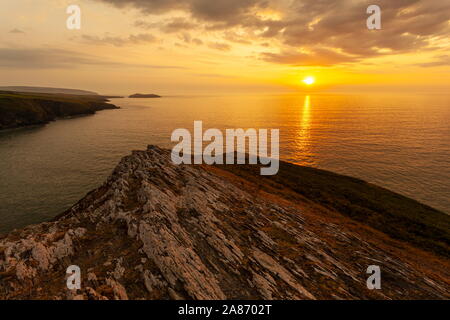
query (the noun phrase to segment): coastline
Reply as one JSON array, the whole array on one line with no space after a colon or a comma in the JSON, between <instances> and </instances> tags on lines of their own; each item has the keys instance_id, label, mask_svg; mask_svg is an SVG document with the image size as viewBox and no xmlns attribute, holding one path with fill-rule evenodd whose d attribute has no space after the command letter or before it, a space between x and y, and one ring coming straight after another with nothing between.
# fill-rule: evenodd
<instances>
[{"instance_id":1,"label":"coastline","mask_svg":"<svg viewBox=\"0 0 450 320\"><path fill-rule=\"evenodd\" d=\"M427 250L450 259L450 215L423 203L380 186L368 182L361 179L321 169L299 165L281 160L279 174L272 176L259 176L259 165L250 166L232 165L220 166L220 169L231 173L251 183L257 184L259 189L270 192L289 199L306 200L320 206L336 212L353 220L380 231L392 238L407 242L422 249Z\"/></svg>"},{"instance_id":2,"label":"coastline","mask_svg":"<svg viewBox=\"0 0 450 320\"><path fill-rule=\"evenodd\" d=\"M257 166L224 166L188 165L174 166L170 161L170 151L150 145L146 151L136 151L122 160L102 186L90 192L70 209L51 221L13 231L0 237L0 298L87 299L243 299L333 299L448 298L448 245L449 241L448 216L415 201L356 179L321 170L281 163L279 178L260 179ZM358 277L372 259L382 263L385 277L383 294L367 290ZM75 293L63 288L64 269L70 264L75 264L90 272L82 279L89 286ZM400 235L415 235L422 241L392 236L377 223L398 231ZM417 213L412 220L396 214L396 205ZM435 220L425 220L420 214L425 211L434 212ZM350 199L346 208L341 197L343 189ZM428 232L418 235L414 222ZM378 192L358 199L358 192ZM3 296L9 282L16 289ZM379 212L375 210L372 199L379 199ZM444 223L438 233L434 227L436 222ZM269 284L273 276L278 285ZM376 212L367 216L369 207Z\"/></svg>"},{"instance_id":3,"label":"coastline","mask_svg":"<svg viewBox=\"0 0 450 320\"><path fill-rule=\"evenodd\" d=\"M43 125L55 120L93 114L100 110L113 109L118 109L118 107L110 103L108 99L102 96L88 96L60 94L31 93L25 92L24 93L8 91L0 91L0 131L38 125Z\"/></svg>"}]
</instances>

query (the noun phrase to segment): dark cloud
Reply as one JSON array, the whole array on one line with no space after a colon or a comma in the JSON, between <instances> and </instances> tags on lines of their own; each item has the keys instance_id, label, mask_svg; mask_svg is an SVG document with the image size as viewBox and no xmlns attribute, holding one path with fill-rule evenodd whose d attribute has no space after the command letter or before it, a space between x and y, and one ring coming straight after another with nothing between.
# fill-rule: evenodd
<instances>
[{"instance_id":1,"label":"dark cloud","mask_svg":"<svg viewBox=\"0 0 450 320\"><path fill-rule=\"evenodd\" d=\"M108 36L101 37L89 35L82 35L82 38L85 42L95 44L107 44L116 46L120 47L125 45L134 44L151 43L157 40L153 35L149 34L138 34L136 35L131 35L127 37Z\"/></svg>"},{"instance_id":2,"label":"dark cloud","mask_svg":"<svg viewBox=\"0 0 450 320\"><path fill-rule=\"evenodd\" d=\"M143 20L138 20L134 22L134 26L144 29L149 30L149 29L153 29L157 28L161 26L161 23L148 22Z\"/></svg>"},{"instance_id":3,"label":"dark cloud","mask_svg":"<svg viewBox=\"0 0 450 320\"><path fill-rule=\"evenodd\" d=\"M9 48L0 48L0 68L27 69L69 69L84 66L96 65L108 67L131 67L140 68L177 69L185 69L182 67L174 66L135 64L129 64L105 60L104 58L94 56L72 51L49 48L29 48L25 49Z\"/></svg>"},{"instance_id":4,"label":"dark cloud","mask_svg":"<svg viewBox=\"0 0 450 320\"><path fill-rule=\"evenodd\" d=\"M102 2L111 4L119 8L134 7L142 10L146 14L159 14L164 13L168 11L179 9L187 9L187 2L179 0L98 0Z\"/></svg>"},{"instance_id":5,"label":"dark cloud","mask_svg":"<svg viewBox=\"0 0 450 320\"><path fill-rule=\"evenodd\" d=\"M264 42L268 39L276 40L280 49L279 53L262 53L262 59L279 63L290 61L311 64L329 65L356 61L366 58L403 53L416 52L430 48L431 39L448 39L450 32L449 16L450 8L450 1L434 0L343 0L339 1L331 0L122 0L96 0L122 7L130 6L140 9L144 14L151 15L165 13L175 10L182 10L190 16L190 20L180 20L165 24L166 32L174 32L189 29L195 29L222 32L222 40L241 43ZM368 30L366 26L367 15L366 8L373 4L380 5L382 14L382 30ZM261 15L257 12L272 11L279 12L279 18ZM236 29L242 31L239 39L233 36ZM312 52L315 57L302 53L297 52Z\"/></svg>"},{"instance_id":6,"label":"dark cloud","mask_svg":"<svg viewBox=\"0 0 450 320\"><path fill-rule=\"evenodd\" d=\"M179 36L180 39L186 43L190 44L199 45L203 45L203 41L197 38L193 38L189 33L181 33Z\"/></svg>"},{"instance_id":7,"label":"dark cloud","mask_svg":"<svg viewBox=\"0 0 450 320\"><path fill-rule=\"evenodd\" d=\"M238 24L240 20L250 15L250 11L256 8L263 8L267 7L267 2L262 0L213 0L215 1L207 0L192 0L190 6L191 12L194 17L209 21L225 21L231 25Z\"/></svg>"},{"instance_id":8,"label":"dark cloud","mask_svg":"<svg viewBox=\"0 0 450 320\"><path fill-rule=\"evenodd\" d=\"M167 33L177 32L180 31L184 31L195 28L197 24L187 20L183 18L175 18L164 25L161 29L163 31Z\"/></svg>"},{"instance_id":9,"label":"dark cloud","mask_svg":"<svg viewBox=\"0 0 450 320\"><path fill-rule=\"evenodd\" d=\"M154 15L176 10L182 10L191 13L192 17L202 20L215 22L224 21L228 23L237 24L242 17L248 16L251 9L258 8L263 8L267 7L267 0L97 0L99 1L112 4L119 8L130 7L134 7L142 10L144 14Z\"/></svg>"}]
</instances>

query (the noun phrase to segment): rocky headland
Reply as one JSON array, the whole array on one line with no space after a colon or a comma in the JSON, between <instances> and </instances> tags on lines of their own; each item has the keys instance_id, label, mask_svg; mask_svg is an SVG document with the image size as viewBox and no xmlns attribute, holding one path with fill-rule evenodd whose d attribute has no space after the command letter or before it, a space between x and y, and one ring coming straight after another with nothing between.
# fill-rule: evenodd
<instances>
[{"instance_id":1,"label":"rocky headland","mask_svg":"<svg viewBox=\"0 0 450 320\"><path fill-rule=\"evenodd\" d=\"M109 103L106 98L98 95L66 94L39 93L7 91L0 91L0 130L15 128L33 125L42 125L60 118L71 117L75 116L93 114L98 111L106 109L117 109L118 107Z\"/></svg>"},{"instance_id":2,"label":"rocky headland","mask_svg":"<svg viewBox=\"0 0 450 320\"><path fill-rule=\"evenodd\" d=\"M10 91L21 93L29 93L52 94L75 95L86 95L91 96L98 95L98 93L91 91L76 89L63 88L45 87L22 86L0 86L0 91L7 91L12 92Z\"/></svg>"},{"instance_id":3,"label":"rocky headland","mask_svg":"<svg viewBox=\"0 0 450 320\"><path fill-rule=\"evenodd\" d=\"M360 180L282 162L278 176L261 178L257 166L172 165L169 151L150 145L146 151L135 151L120 162L106 182L54 220L11 232L0 238L0 299L450 299L449 216L414 201ZM81 268L82 279L80 291L66 288L66 270L72 264ZM369 290L366 285L368 265L378 265L381 269L381 290Z\"/></svg>"}]
</instances>

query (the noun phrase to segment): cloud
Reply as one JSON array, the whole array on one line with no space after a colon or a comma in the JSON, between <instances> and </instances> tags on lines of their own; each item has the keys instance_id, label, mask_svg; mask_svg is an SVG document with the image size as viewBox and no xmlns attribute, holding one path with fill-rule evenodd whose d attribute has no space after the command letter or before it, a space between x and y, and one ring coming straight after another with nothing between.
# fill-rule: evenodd
<instances>
[{"instance_id":1,"label":"cloud","mask_svg":"<svg viewBox=\"0 0 450 320\"><path fill-rule=\"evenodd\" d=\"M179 36L180 39L186 43L190 44L199 45L203 45L203 41L197 38L193 38L189 33L181 33Z\"/></svg>"},{"instance_id":2,"label":"cloud","mask_svg":"<svg viewBox=\"0 0 450 320\"><path fill-rule=\"evenodd\" d=\"M15 28L11 30L10 29L9 33L14 34L25 34L25 32L19 29Z\"/></svg>"},{"instance_id":3,"label":"cloud","mask_svg":"<svg viewBox=\"0 0 450 320\"><path fill-rule=\"evenodd\" d=\"M203 43L203 41L202 40L197 38L193 38L191 41L191 43L198 45L202 45Z\"/></svg>"},{"instance_id":4,"label":"cloud","mask_svg":"<svg viewBox=\"0 0 450 320\"><path fill-rule=\"evenodd\" d=\"M395 1L379 0L377 4L382 8L382 30L368 30L365 25L367 16L365 10L369 2L365 1L343 1L338 3L329 1L305 1L300 4L297 10L311 14L311 18L301 14L295 17L288 25L283 33L283 41L286 45L300 47L308 47L320 44L338 49L342 52L363 57L371 57L385 54L379 49L390 50L391 54L416 51L427 47L429 39L426 34L437 34L443 31L449 32L448 19L442 16L442 6L439 1L431 0L422 3L417 0L403 0ZM408 11L408 14L401 14Z\"/></svg>"},{"instance_id":5,"label":"cloud","mask_svg":"<svg viewBox=\"0 0 450 320\"><path fill-rule=\"evenodd\" d=\"M360 60L357 57L341 54L332 50L320 48L310 52L306 53L298 52L294 52L272 53L265 52L261 54L262 59L271 62L282 64L287 64L295 66L333 66L331 65L353 62Z\"/></svg>"},{"instance_id":6,"label":"cloud","mask_svg":"<svg viewBox=\"0 0 450 320\"><path fill-rule=\"evenodd\" d=\"M198 25L194 23L187 20L183 18L176 18L166 23L161 29L163 31L167 33L171 33L180 31L184 31L195 28Z\"/></svg>"},{"instance_id":7,"label":"cloud","mask_svg":"<svg viewBox=\"0 0 450 320\"><path fill-rule=\"evenodd\" d=\"M435 60L430 62L417 64L417 66L424 67L429 67L446 66L450 66L450 55L441 55L437 57L436 58Z\"/></svg>"},{"instance_id":8,"label":"cloud","mask_svg":"<svg viewBox=\"0 0 450 320\"><path fill-rule=\"evenodd\" d=\"M160 25L162 24L153 22L149 22L142 20L138 20L134 22L134 26L137 27L147 30L156 28L162 26Z\"/></svg>"},{"instance_id":9,"label":"cloud","mask_svg":"<svg viewBox=\"0 0 450 320\"><path fill-rule=\"evenodd\" d=\"M240 35L235 32L231 31L226 31L224 34L224 39L228 40L229 41L241 44L252 44L250 43L252 42L245 38L245 36Z\"/></svg>"},{"instance_id":10,"label":"cloud","mask_svg":"<svg viewBox=\"0 0 450 320\"><path fill-rule=\"evenodd\" d=\"M63 68L72 68L81 65L106 64L100 60L90 56L69 51L57 49L37 48L26 49L6 48L0 48L0 67L7 68L30 69L40 69Z\"/></svg>"},{"instance_id":11,"label":"cloud","mask_svg":"<svg viewBox=\"0 0 450 320\"><path fill-rule=\"evenodd\" d=\"M135 35L131 35L127 37L123 37L113 36L107 35L103 37L94 36L90 35L82 35L81 38L86 42L92 44L105 44L112 45L120 47L121 46L132 44L152 43L157 40L156 37L150 34L139 34Z\"/></svg>"},{"instance_id":12,"label":"cloud","mask_svg":"<svg viewBox=\"0 0 450 320\"><path fill-rule=\"evenodd\" d=\"M193 75L200 77L215 78L232 79L237 77L234 76L224 75L220 74L210 73L194 73Z\"/></svg>"},{"instance_id":13,"label":"cloud","mask_svg":"<svg viewBox=\"0 0 450 320\"><path fill-rule=\"evenodd\" d=\"M210 47L210 48L222 51L227 51L231 50L231 46L229 44L216 42L212 42L207 45Z\"/></svg>"},{"instance_id":14,"label":"cloud","mask_svg":"<svg viewBox=\"0 0 450 320\"><path fill-rule=\"evenodd\" d=\"M263 53L262 58L275 63L285 63L289 61L310 65L331 65L351 62L374 57L417 52L431 48L434 42L449 39L450 27L448 15L450 11L450 2L439 0L378 0L374 2L369 0L213 0L96 0L114 5L119 8L132 7L140 10L151 19L152 16L175 11L182 12L189 17L166 23L159 28L168 32L174 32L190 30L216 32L221 35L216 42L227 41L244 43L266 42L272 39L276 43L280 53ZM382 30L368 30L366 24L368 16L366 9L371 3L381 6L382 20ZM312 52L315 56L307 55L303 52ZM217 45L209 45L218 49Z\"/></svg>"},{"instance_id":15,"label":"cloud","mask_svg":"<svg viewBox=\"0 0 450 320\"><path fill-rule=\"evenodd\" d=\"M134 24L134 26L147 30L154 29L158 29L165 33L172 33L181 31L185 31L197 28L198 24L186 19L187 18L175 17L177 18L167 19L164 21L156 23L157 22L149 22L142 20L137 20Z\"/></svg>"},{"instance_id":16,"label":"cloud","mask_svg":"<svg viewBox=\"0 0 450 320\"><path fill-rule=\"evenodd\" d=\"M250 15L250 11L256 8L265 8L267 5L267 0L180 0L96 0L98 1L111 4L119 8L132 7L140 9L144 14L151 15L160 14L177 10L188 12L196 19L215 22L225 22L234 24L238 24L241 19Z\"/></svg>"},{"instance_id":17,"label":"cloud","mask_svg":"<svg viewBox=\"0 0 450 320\"><path fill-rule=\"evenodd\" d=\"M84 66L98 65L108 67L126 67L164 69L183 69L185 68L180 66L162 65L131 64L105 60L104 58L67 50L44 48L23 48L19 49L15 48L0 48L0 68L15 69L69 69Z\"/></svg>"}]
</instances>

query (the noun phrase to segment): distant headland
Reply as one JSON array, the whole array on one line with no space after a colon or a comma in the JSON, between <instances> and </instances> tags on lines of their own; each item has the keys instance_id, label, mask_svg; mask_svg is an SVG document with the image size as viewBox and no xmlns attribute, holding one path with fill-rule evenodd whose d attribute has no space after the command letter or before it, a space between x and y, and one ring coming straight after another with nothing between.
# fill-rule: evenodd
<instances>
[{"instance_id":1,"label":"distant headland","mask_svg":"<svg viewBox=\"0 0 450 320\"><path fill-rule=\"evenodd\" d=\"M75 116L93 114L100 110L109 109L118 109L119 107L109 103L106 98L95 93L79 90L67 89L40 88L43 90L37 92L25 91L26 87L21 87L23 91L19 92L14 90L12 86L9 91L0 91L0 130L9 129L33 125L42 125L60 118L71 117ZM33 90L41 90L36 88Z\"/></svg>"},{"instance_id":2,"label":"distant headland","mask_svg":"<svg viewBox=\"0 0 450 320\"><path fill-rule=\"evenodd\" d=\"M145 94L135 93L137 94L130 95L129 98L161 98L161 96L154 94Z\"/></svg>"},{"instance_id":3,"label":"distant headland","mask_svg":"<svg viewBox=\"0 0 450 320\"><path fill-rule=\"evenodd\" d=\"M0 86L0 130L9 129L33 125L45 124L56 119L81 115L93 114L97 111L107 109L118 109L119 107L109 103L108 99L117 98L123 98L123 96L113 95L101 95L95 92L85 90L61 88L45 87L23 86ZM161 98L161 96L154 94L143 94L137 93L129 96L129 98Z\"/></svg>"},{"instance_id":4,"label":"distant headland","mask_svg":"<svg viewBox=\"0 0 450 320\"><path fill-rule=\"evenodd\" d=\"M0 86L0 91L8 91L34 93L39 93L58 94L81 95L98 95L98 93L90 91L84 90L74 89L60 88L44 87L22 86Z\"/></svg>"}]
</instances>

